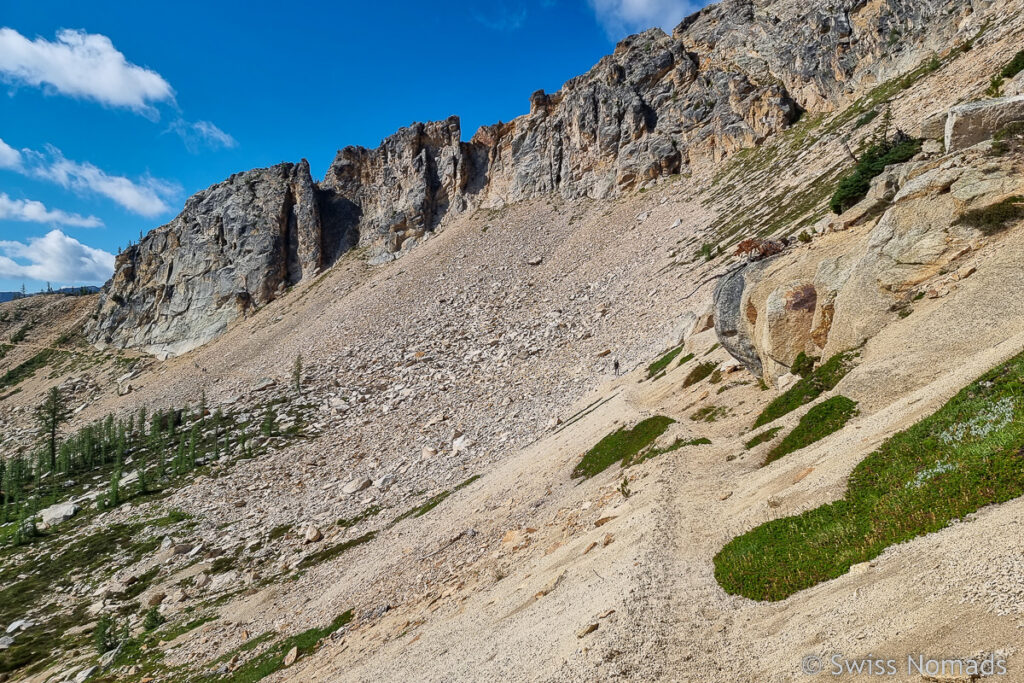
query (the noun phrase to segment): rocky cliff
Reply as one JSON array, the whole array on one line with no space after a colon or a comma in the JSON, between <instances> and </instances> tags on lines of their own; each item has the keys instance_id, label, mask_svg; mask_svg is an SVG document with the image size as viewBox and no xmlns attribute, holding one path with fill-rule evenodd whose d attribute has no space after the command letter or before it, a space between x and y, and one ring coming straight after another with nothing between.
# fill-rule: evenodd
<instances>
[{"instance_id":1,"label":"rocky cliff","mask_svg":"<svg viewBox=\"0 0 1024 683\"><path fill-rule=\"evenodd\" d=\"M113 278L104 287L96 317L88 331L95 343L140 348L161 355L175 355L199 346L219 334L231 321L274 299L282 290L321 268L327 255L325 247L338 239L325 239L317 202L318 190L311 177L308 164L304 161L240 173L191 197L178 217L118 254Z\"/></svg>"},{"instance_id":2,"label":"rocky cliff","mask_svg":"<svg viewBox=\"0 0 1024 683\"><path fill-rule=\"evenodd\" d=\"M669 36L657 28L628 38L587 73L569 81L556 93L535 92L530 98L530 113L508 122L483 127L464 143L458 119L408 126L387 139L375 150L352 146L339 151L321 184L312 182L305 163L240 174L191 198L182 214L121 255L90 334L94 342L175 354L203 344L244 312L259 306L356 243L368 249L371 263L382 263L404 254L453 216L481 207L494 207L549 193L599 199L625 194L692 167L718 162L788 127L806 110L831 112L880 82L913 68L933 52L949 45L962 20L989 0L816 0L726 0L685 19Z\"/></svg>"}]
</instances>

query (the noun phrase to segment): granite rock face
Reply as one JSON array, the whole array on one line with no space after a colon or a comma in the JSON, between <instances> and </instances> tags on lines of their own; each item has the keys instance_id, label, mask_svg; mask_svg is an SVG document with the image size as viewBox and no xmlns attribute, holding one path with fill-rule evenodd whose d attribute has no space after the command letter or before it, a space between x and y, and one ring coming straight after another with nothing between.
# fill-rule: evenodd
<instances>
[{"instance_id":1,"label":"granite rock face","mask_svg":"<svg viewBox=\"0 0 1024 683\"><path fill-rule=\"evenodd\" d=\"M377 262L389 260L393 254L408 250L435 228L447 213L460 213L469 207L468 195L479 188L469 186L473 179L481 179L467 145L462 144L459 118L452 117L444 121L414 124L395 133L374 150L357 147L348 147L339 151L322 184L323 188L333 196L358 208L351 226L358 229L361 244L372 248Z\"/></svg>"},{"instance_id":2,"label":"granite rock face","mask_svg":"<svg viewBox=\"0 0 1024 683\"><path fill-rule=\"evenodd\" d=\"M962 21L982 0L725 0L685 19L670 35L657 28L627 38L585 74L568 81L557 93L534 92L528 113L511 121L482 127L465 143L458 118L404 127L372 150L350 146L338 152L322 183L313 183L306 162L241 173L190 198L182 214L119 256L114 276L105 288L98 317L89 332L94 343L146 349L164 355L183 353L215 337L232 321L261 306L358 243L374 265L398 258L458 214L549 194L600 199L628 193L694 166L716 163L790 126L804 110L825 112L841 108L877 84L911 70L936 51L948 46Z\"/></svg>"},{"instance_id":3,"label":"granite rock face","mask_svg":"<svg viewBox=\"0 0 1024 683\"><path fill-rule=\"evenodd\" d=\"M274 299L281 291L321 268L325 260L323 233L317 199L318 192L305 161L240 173L191 197L180 215L122 252L116 259L114 276L102 292L98 314L88 331L93 341L101 345L141 348L158 355L176 355L197 347L221 333L231 321Z\"/></svg>"}]
</instances>

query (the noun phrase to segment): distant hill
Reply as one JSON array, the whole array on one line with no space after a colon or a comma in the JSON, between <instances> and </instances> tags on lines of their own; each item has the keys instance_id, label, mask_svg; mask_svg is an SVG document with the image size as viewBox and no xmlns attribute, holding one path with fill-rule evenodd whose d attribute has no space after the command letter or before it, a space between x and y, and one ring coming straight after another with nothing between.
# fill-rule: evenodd
<instances>
[{"instance_id":1,"label":"distant hill","mask_svg":"<svg viewBox=\"0 0 1024 683\"><path fill-rule=\"evenodd\" d=\"M85 286L83 287L67 287L56 290L51 293L72 295L91 294L99 292L100 288L95 286ZM0 292L0 303L11 301L22 297L21 292ZM24 295L30 297L47 292L37 292Z\"/></svg>"}]
</instances>

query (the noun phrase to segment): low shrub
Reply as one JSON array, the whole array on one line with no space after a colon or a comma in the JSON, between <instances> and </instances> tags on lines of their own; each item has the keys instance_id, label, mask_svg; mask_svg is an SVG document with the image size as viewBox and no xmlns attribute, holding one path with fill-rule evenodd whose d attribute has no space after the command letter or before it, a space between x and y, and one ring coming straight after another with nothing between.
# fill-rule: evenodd
<instances>
[{"instance_id":1,"label":"low shrub","mask_svg":"<svg viewBox=\"0 0 1024 683\"><path fill-rule=\"evenodd\" d=\"M151 607L145 614L143 625L143 629L146 631L152 631L156 629L164 623L165 619L157 607Z\"/></svg>"},{"instance_id":2,"label":"low shrub","mask_svg":"<svg viewBox=\"0 0 1024 683\"><path fill-rule=\"evenodd\" d=\"M902 140L877 142L864 151L853 170L841 180L830 202L830 208L835 214L840 214L860 202L867 194L870 188L871 180L881 174L888 165L906 162L921 151L922 139L903 139Z\"/></svg>"},{"instance_id":3,"label":"low shrub","mask_svg":"<svg viewBox=\"0 0 1024 683\"><path fill-rule=\"evenodd\" d=\"M795 358L790 370L795 375L806 378L813 372L814 366L818 359L807 355L802 350Z\"/></svg>"},{"instance_id":4,"label":"low shrub","mask_svg":"<svg viewBox=\"0 0 1024 683\"><path fill-rule=\"evenodd\" d=\"M662 416L655 416L641 421L631 429L622 428L606 436L583 456L580 463L575 467L572 474L574 478L590 478L602 472L613 464L631 459L655 440L675 421L670 418Z\"/></svg>"},{"instance_id":5,"label":"low shrub","mask_svg":"<svg viewBox=\"0 0 1024 683\"><path fill-rule=\"evenodd\" d=\"M857 414L857 403L843 396L834 396L811 408L801 419L796 428L782 439L766 456L763 466L773 462L795 451L810 445L839 430L853 417Z\"/></svg>"},{"instance_id":6,"label":"low shrub","mask_svg":"<svg viewBox=\"0 0 1024 683\"><path fill-rule=\"evenodd\" d=\"M770 402L758 417L753 426L756 428L769 423L805 404L809 403L822 394L833 389L852 368L853 353L846 352L837 354L799 381L790 389Z\"/></svg>"}]
</instances>

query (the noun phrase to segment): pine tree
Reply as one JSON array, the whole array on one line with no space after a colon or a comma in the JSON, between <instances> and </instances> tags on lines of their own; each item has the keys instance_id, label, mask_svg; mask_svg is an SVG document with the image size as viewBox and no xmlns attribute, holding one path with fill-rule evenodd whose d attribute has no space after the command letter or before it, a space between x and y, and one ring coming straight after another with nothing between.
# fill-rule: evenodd
<instances>
[{"instance_id":1,"label":"pine tree","mask_svg":"<svg viewBox=\"0 0 1024 683\"><path fill-rule=\"evenodd\" d=\"M195 468L197 464L197 445L199 429L198 425L194 424L191 429L189 446L188 461L191 468Z\"/></svg>"},{"instance_id":2,"label":"pine tree","mask_svg":"<svg viewBox=\"0 0 1024 683\"><path fill-rule=\"evenodd\" d=\"M200 401L197 413L197 420L201 428L205 428L205 418L207 410L207 402L205 390L203 390L200 397Z\"/></svg>"},{"instance_id":3,"label":"pine tree","mask_svg":"<svg viewBox=\"0 0 1024 683\"><path fill-rule=\"evenodd\" d=\"M115 464L111 476L107 501L107 507L112 508L117 507L120 503L119 485L122 474L123 462L123 456L124 434L122 430L119 446L115 452Z\"/></svg>"},{"instance_id":4,"label":"pine tree","mask_svg":"<svg viewBox=\"0 0 1024 683\"><path fill-rule=\"evenodd\" d=\"M272 405L267 407L265 415L261 425L261 432L265 437L273 436L276 431L276 411Z\"/></svg>"},{"instance_id":5,"label":"pine tree","mask_svg":"<svg viewBox=\"0 0 1024 683\"><path fill-rule=\"evenodd\" d=\"M148 493L147 470L147 461L146 454L144 449L140 449L134 456L136 468L138 475L139 488L141 496Z\"/></svg>"},{"instance_id":6,"label":"pine tree","mask_svg":"<svg viewBox=\"0 0 1024 683\"><path fill-rule=\"evenodd\" d=\"M295 359L292 372L292 381L296 394L301 395L302 375L303 368L302 359L302 355L298 354Z\"/></svg>"},{"instance_id":7,"label":"pine tree","mask_svg":"<svg viewBox=\"0 0 1024 683\"><path fill-rule=\"evenodd\" d=\"M41 439L45 448L45 452L48 457L49 470L55 477L57 468L57 457L58 451L57 436L60 425L68 419L70 414L59 388L53 386L47 394L43 404L36 409L35 415Z\"/></svg>"}]
</instances>

